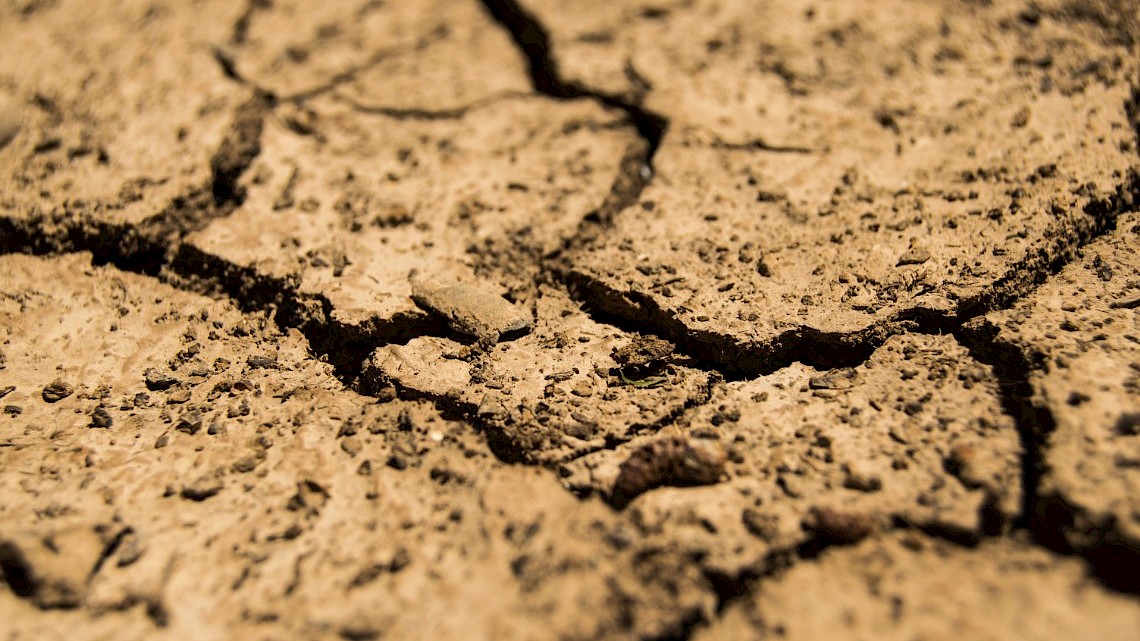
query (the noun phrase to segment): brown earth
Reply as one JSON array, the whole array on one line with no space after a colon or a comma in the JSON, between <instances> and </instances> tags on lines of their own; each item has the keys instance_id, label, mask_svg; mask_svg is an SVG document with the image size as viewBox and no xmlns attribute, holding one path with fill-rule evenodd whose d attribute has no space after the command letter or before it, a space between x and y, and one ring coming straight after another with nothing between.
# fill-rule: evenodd
<instances>
[{"instance_id":1,"label":"brown earth","mask_svg":"<svg viewBox=\"0 0 1140 641\"><path fill-rule=\"evenodd\" d=\"M1134 639L1140 631L1140 3L1133 1L522 0L81 2L77 0L8 0L0 14L0 638L657 639Z\"/></svg>"}]
</instances>

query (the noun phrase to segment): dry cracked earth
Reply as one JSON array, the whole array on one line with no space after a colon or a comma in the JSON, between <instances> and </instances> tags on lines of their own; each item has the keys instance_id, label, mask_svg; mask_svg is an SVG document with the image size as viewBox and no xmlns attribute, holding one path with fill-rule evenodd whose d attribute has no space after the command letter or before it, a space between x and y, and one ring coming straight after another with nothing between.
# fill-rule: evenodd
<instances>
[{"instance_id":1,"label":"dry cracked earth","mask_svg":"<svg viewBox=\"0 0 1140 641\"><path fill-rule=\"evenodd\" d=\"M159 1L6 0L0 4L0 630L2 639L1136 639L1140 628L1140 8L1136 1L1010 0L519 0Z\"/></svg>"}]
</instances>

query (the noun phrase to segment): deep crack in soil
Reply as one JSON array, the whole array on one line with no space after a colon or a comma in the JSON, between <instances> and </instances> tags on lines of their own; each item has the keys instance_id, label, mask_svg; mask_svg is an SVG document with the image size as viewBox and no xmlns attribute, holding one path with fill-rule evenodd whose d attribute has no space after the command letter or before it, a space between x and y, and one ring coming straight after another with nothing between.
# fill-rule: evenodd
<instances>
[{"instance_id":1,"label":"deep crack in soil","mask_svg":"<svg viewBox=\"0 0 1140 641\"><path fill-rule=\"evenodd\" d=\"M549 33L535 17L514 0L482 0L487 10L510 34L516 45L525 58L533 87L538 93L559 99L591 98L608 107L619 109L625 113L640 135L645 144L631 148L621 163L621 177L615 182L605 203L585 220L573 244L579 244L607 228L617 213L637 202L641 192L652 178L654 156L669 126L668 118L644 108L641 103L648 86L633 96L619 96L602 93L574 83L567 82L559 73L557 62L551 49Z\"/></svg>"},{"instance_id":2,"label":"deep crack in soil","mask_svg":"<svg viewBox=\"0 0 1140 641\"><path fill-rule=\"evenodd\" d=\"M986 322L954 331L956 338L969 349L972 357L992 367L1000 382L1001 400L1006 412L1016 420L1022 448L1021 479L1023 496L1020 516L1014 525L1027 531L1036 543L1058 553L1080 555L1089 563L1091 572L1109 588L1132 594L1140 593L1140 551L1117 538L1113 531L1113 523L1104 524L1095 531L1085 534L1095 542L1078 550L1066 540L1063 532L1082 520L1076 516L1083 510L1079 506L1068 504L1061 495L1041 495L1042 476L1049 470L1045 458L1048 437L1057 429L1054 417L1036 398L1029 374L1045 367L1045 363L1035 362L1019 348L996 340L997 329Z\"/></svg>"}]
</instances>

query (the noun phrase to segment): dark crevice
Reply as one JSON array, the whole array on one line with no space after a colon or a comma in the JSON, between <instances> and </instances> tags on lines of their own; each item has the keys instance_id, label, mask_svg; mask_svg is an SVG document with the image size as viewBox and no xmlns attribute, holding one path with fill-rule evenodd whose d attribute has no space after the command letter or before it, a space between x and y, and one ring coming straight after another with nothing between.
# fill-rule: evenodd
<instances>
[{"instance_id":1,"label":"dark crevice","mask_svg":"<svg viewBox=\"0 0 1140 641\"><path fill-rule=\"evenodd\" d=\"M776 573L773 569L765 573L753 567L748 567L730 575L720 570L705 570L703 574L712 587L717 598L715 613L720 616L729 605L752 594L763 577L768 577ZM790 565L791 554L784 553L778 556L782 560L782 565Z\"/></svg>"},{"instance_id":2,"label":"dark crevice","mask_svg":"<svg viewBox=\"0 0 1140 641\"><path fill-rule=\"evenodd\" d=\"M230 40L231 45L239 46L245 43L253 18L257 12L272 7L272 0L247 0L247 5L245 10L242 14L235 22Z\"/></svg>"},{"instance_id":3,"label":"dark crevice","mask_svg":"<svg viewBox=\"0 0 1140 641\"><path fill-rule=\"evenodd\" d=\"M92 220L85 215L72 215L68 220L56 222L45 217L34 217L22 220L0 217L0 254L21 253L43 256L85 251L90 252L96 265L112 264L122 270L154 276L160 271L167 247L156 239L141 237L135 227Z\"/></svg>"},{"instance_id":4,"label":"dark crevice","mask_svg":"<svg viewBox=\"0 0 1140 641\"><path fill-rule=\"evenodd\" d=\"M1083 247L1115 229L1116 217L1123 212L1134 210L1140 202L1140 173L1132 171L1109 197L1091 200L1076 221L1051 231L1040 247L1009 268L1005 275L977 296L959 301L957 311L947 312L919 307L903 310L890 318L853 332L826 332L805 326L795 327L763 342L746 342L726 332L694 328L660 305L658 298L649 292L636 290L618 291L587 273L565 264L551 268L573 297L596 319L629 331L656 334L675 343L680 352L692 358L704 368L719 371L731 381L767 375L797 361L819 369L858 366L891 336L908 332L946 334L958 332L966 322L993 311L1010 307L1074 260Z\"/></svg>"},{"instance_id":5,"label":"dark crevice","mask_svg":"<svg viewBox=\"0 0 1140 641\"><path fill-rule=\"evenodd\" d=\"M112 264L122 270L154 276L158 274L182 236L205 227L212 220L229 215L241 202L244 196L238 182L260 151L260 140L264 119L271 105L270 99L263 94L256 94L236 109L231 127L211 159L211 178L205 184L173 198L163 209L139 224L115 223L99 220L88 210L70 211L21 219L0 217L0 253L26 253L44 255L84 251L92 253L95 265Z\"/></svg>"},{"instance_id":6,"label":"dark crevice","mask_svg":"<svg viewBox=\"0 0 1140 641\"><path fill-rule=\"evenodd\" d=\"M558 274L572 295L594 319L630 332L653 333L674 343L680 353L692 359L701 368L718 371L729 380L742 380L770 374L797 361L819 369L860 366L890 336L907 331L939 332L952 325L952 321L934 312L913 310L890 321L872 326L860 332L842 333L822 332L806 326L792 329L764 343L745 344L728 334L711 330L694 330L659 305L651 295L641 292L618 292L573 269Z\"/></svg>"},{"instance_id":7,"label":"dark crevice","mask_svg":"<svg viewBox=\"0 0 1140 641\"><path fill-rule=\"evenodd\" d=\"M87 579L88 584L90 584L106 562L115 553L127 536L134 531L128 527L121 530L107 543L93 566L91 571Z\"/></svg>"},{"instance_id":8,"label":"dark crevice","mask_svg":"<svg viewBox=\"0 0 1140 641\"><path fill-rule=\"evenodd\" d=\"M444 324L433 317L399 315L387 321L351 326L336 322L332 317L332 305L324 296L300 293L294 283L258 273L255 268L239 266L206 253L190 245L181 245L169 266L169 273L179 279L181 288L208 293L222 293L234 300L244 312L272 311L275 322L282 329L297 329L307 338L314 353L331 364L337 377L345 384L352 385L356 382L366 359L376 347L385 343L407 341L412 337L445 332Z\"/></svg>"},{"instance_id":9,"label":"dark crevice","mask_svg":"<svg viewBox=\"0 0 1140 641\"><path fill-rule=\"evenodd\" d=\"M626 60L625 71L634 89L634 96L622 96L603 93L564 79L552 54L549 34L537 19L514 0L483 0L483 4L492 17L508 32L525 59L532 84L536 92L561 100L588 98L625 113L628 120L637 130L642 142L629 150L621 163L621 172L606 201L599 210L586 219L583 233L588 237L594 235L598 226L605 227L611 223L614 214L637 202L641 192L652 178L652 160L669 126L669 120L663 115L644 108L642 104L644 96L649 90L649 83Z\"/></svg>"},{"instance_id":10,"label":"dark crevice","mask_svg":"<svg viewBox=\"0 0 1140 641\"><path fill-rule=\"evenodd\" d=\"M244 201L245 193L238 183L241 177L261 151L261 140L266 116L274 104L274 99L268 94L256 92L251 98L237 108L234 119L229 131L211 160L212 181L211 190L214 198L215 214L232 210ZM195 228L187 221L181 221L175 227L183 231Z\"/></svg>"},{"instance_id":11,"label":"dark crevice","mask_svg":"<svg viewBox=\"0 0 1140 641\"><path fill-rule=\"evenodd\" d=\"M1022 500L1020 516L1013 526L1030 531L1036 539L1052 537L1042 529L1041 515L1037 513L1039 501L1039 488L1044 470L1042 453L1046 440L1056 427L1051 413L1033 401L1034 390L1029 379L1030 372L1041 367L1041 362L1032 362L1020 348L997 340L999 329L986 321L972 323L955 331L955 337L969 352L972 358L989 366L997 379L1000 399L1004 412L1015 421L1022 450L1021 469Z\"/></svg>"},{"instance_id":12,"label":"dark crevice","mask_svg":"<svg viewBox=\"0 0 1140 641\"><path fill-rule=\"evenodd\" d=\"M30 598L35 594L37 587L32 572L26 559L17 546L4 541L0 546L0 572L4 581L14 594L22 598Z\"/></svg>"},{"instance_id":13,"label":"dark crevice","mask_svg":"<svg viewBox=\"0 0 1140 641\"><path fill-rule=\"evenodd\" d=\"M1012 266L1007 273L979 295L959 302L957 317L959 326L974 318L995 310L1008 308L1035 290L1051 276L1055 275L1077 258L1082 248L1115 229L1117 216L1128 211L1134 211L1140 203L1140 171L1132 169L1111 195L1101 199L1092 199L1083 208L1084 217L1047 233L1046 240L1023 260Z\"/></svg>"},{"instance_id":14,"label":"dark crevice","mask_svg":"<svg viewBox=\"0 0 1140 641\"><path fill-rule=\"evenodd\" d=\"M608 193L599 207L584 217L574 235L565 242L562 250L585 246L592 242L613 225L613 221L618 213L636 204L639 200L642 192L652 177L650 142L642 137L626 147L618 166L617 176Z\"/></svg>"},{"instance_id":15,"label":"dark crevice","mask_svg":"<svg viewBox=\"0 0 1140 641\"><path fill-rule=\"evenodd\" d=\"M1096 522L1080 508L1051 493L1042 493L1042 479L1048 470L1045 458L1049 437L1057 427L1053 415L1035 399L1030 375L1044 367L1041 354L1027 355L1022 348L999 339L999 328L983 320L968 324L955 333L956 339L966 347L973 358L991 367L999 382L1000 399L1004 410L1016 423L1022 450L1021 468L1022 502L1020 514L1014 526L1027 532L1035 543L1060 554L1083 556L1093 574L1111 589L1129 593L1140 593L1140 549L1121 540L1114 523Z\"/></svg>"}]
</instances>

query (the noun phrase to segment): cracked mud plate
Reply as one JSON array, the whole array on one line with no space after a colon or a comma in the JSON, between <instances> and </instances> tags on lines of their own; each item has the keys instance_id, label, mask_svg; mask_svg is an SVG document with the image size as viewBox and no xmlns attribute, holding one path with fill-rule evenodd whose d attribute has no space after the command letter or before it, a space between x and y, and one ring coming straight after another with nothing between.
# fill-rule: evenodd
<instances>
[{"instance_id":1,"label":"cracked mud plate","mask_svg":"<svg viewBox=\"0 0 1140 641\"><path fill-rule=\"evenodd\" d=\"M1139 624L1137 274L1140 15L1135 2L1040 0L1034 2L638 0L202 1L183 3L13 0L0 7L0 633L4 638L626 639L1134 637Z\"/></svg>"}]
</instances>

